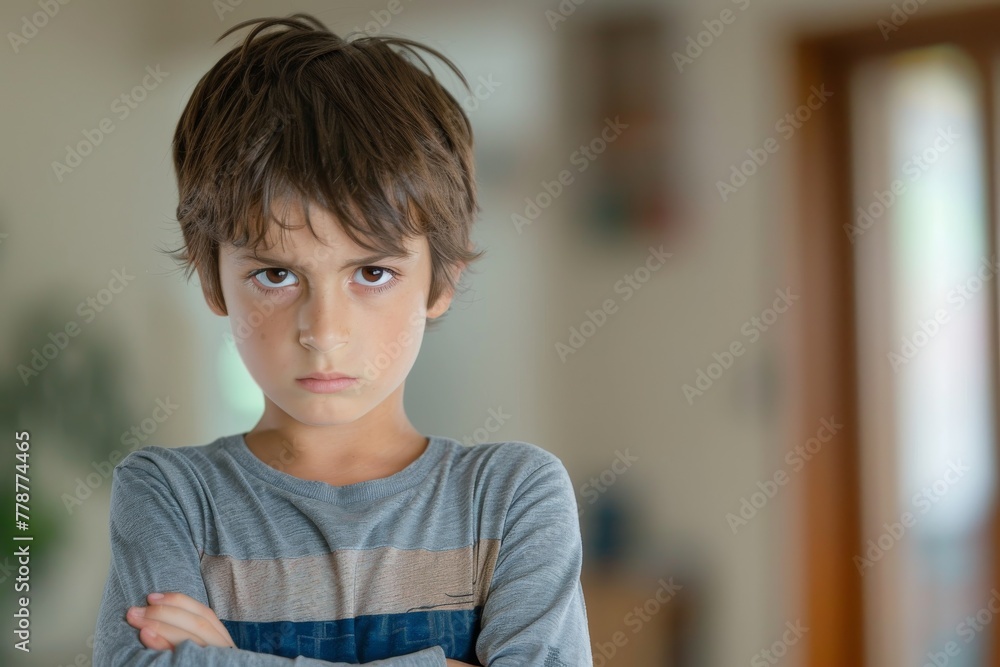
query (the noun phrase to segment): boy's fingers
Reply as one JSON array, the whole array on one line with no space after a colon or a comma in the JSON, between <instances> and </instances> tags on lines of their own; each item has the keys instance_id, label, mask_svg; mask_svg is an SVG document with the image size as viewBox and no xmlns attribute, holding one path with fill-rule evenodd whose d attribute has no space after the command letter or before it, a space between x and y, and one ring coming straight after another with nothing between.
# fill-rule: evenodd
<instances>
[{"instance_id":1,"label":"boy's fingers","mask_svg":"<svg viewBox=\"0 0 1000 667\"><path fill-rule=\"evenodd\" d=\"M181 642L189 639L202 646L207 646L204 640L176 626L158 621L146 621L139 634L140 640L146 647L159 650L168 649L172 650ZM155 632L155 637L150 635Z\"/></svg>"},{"instance_id":2,"label":"boy's fingers","mask_svg":"<svg viewBox=\"0 0 1000 667\"><path fill-rule=\"evenodd\" d=\"M191 597L179 592L164 592L162 598L155 600L149 600L147 595L147 602L152 605L167 605L177 607L188 611L209 621L220 635L225 638L229 639L229 634L224 625L218 619L214 611L210 608Z\"/></svg>"},{"instance_id":3,"label":"boy's fingers","mask_svg":"<svg viewBox=\"0 0 1000 667\"><path fill-rule=\"evenodd\" d=\"M221 634L209 620L185 609L169 605L158 604L142 608L145 613L140 616L128 613L129 624L139 628L150 627L175 645L187 637L201 645L232 646L233 642L227 633Z\"/></svg>"},{"instance_id":4,"label":"boy's fingers","mask_svg":"<svg viewBox=\"0 0 1000 667\"><path fill-rule=\"evenodd\" d=\"M162 636L154 632L151 627L145 627L140 629L139 636L141 643L147 648L158 650L173 650L174 646Z\"/></svg>"}]
</instances>

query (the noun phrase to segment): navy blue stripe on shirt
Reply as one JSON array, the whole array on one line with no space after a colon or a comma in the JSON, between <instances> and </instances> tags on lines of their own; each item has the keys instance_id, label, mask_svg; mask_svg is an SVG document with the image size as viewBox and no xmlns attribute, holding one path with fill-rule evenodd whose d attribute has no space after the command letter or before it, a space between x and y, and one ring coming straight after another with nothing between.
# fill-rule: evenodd
<instances>
[{"instance_id":1,"label":"navy blue stripe on shirt","mask_svg":"<svg viewBox=\"0 0 1000 667\"><path fill-rule=\"evenodd\" d=\"M298 621L254 622L221 620L239 649L291 658L301 656L333 662L363 663L411 653L434 646L441 646L448 658L479 665L474 648L480 629L482 606L469 610L433 610L395 614L364 615L353 618L330 621Z\"/></svg>"}]
</instances>

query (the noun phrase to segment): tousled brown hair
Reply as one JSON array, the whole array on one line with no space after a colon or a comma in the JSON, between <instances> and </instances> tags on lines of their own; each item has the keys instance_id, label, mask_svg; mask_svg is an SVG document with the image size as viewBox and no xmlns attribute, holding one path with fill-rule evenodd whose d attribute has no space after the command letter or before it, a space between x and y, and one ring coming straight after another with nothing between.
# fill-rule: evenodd
<instances>
[{"instance_id":1,"label":"tousled brown hair","mask_svg":"<svg viewBox=\"0 0 1000 667\"><path fill-rule=\"evenodd\" d=\"M371 252L404 253L404 239L426 234L432 266L428 308L446 288L455 289L462 270L486 252L473 250L469 232L478 212L471 123L457 101L437 80L417 48L438 57L470 88L459 68L438 51L403 37L352 34L340 38L310 14L298 13L285 18L273 17L243 21L221 34L216 43L234 31L256 23L243 42L223 56L199 81L179 119L173 141L173 157L179 192L177 215L185 246L170 253L185 266L187 279L197 269L209 300L226 313L219 277L219 248L222 242L257 249L263 245L272 220L284 231L292 228L274 215L272 207L279 198L298 198L312 234L316 235L308 214L311 201L331 212L352 241ZM405 54L415 57L427 70L419 69Z\"/></svg>"}]
</instances>

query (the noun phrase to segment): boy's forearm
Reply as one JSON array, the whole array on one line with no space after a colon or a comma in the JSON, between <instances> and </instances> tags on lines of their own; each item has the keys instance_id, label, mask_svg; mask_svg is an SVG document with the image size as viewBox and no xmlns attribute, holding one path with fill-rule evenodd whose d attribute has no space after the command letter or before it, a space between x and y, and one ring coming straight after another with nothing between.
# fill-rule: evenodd
<instances>
[{"instance_id":1,"label":"boy's forearm","mask_svg":"<svg viewBox=\"0 0 1000 667\"><path fill-rule=\"evenodd\" d=\"M201 646L191 641L184 641L172 651L156 651L148 649L137 649L126 657L120 658L121 652L112 656L95 656L94 667L358 667L352 663L332 662L299 656L295 658L289 658L239 649L210 646ZM449 667L443 649L438 645L414 653L361 664L373 667Z\"/></svg>"}]
</instances>

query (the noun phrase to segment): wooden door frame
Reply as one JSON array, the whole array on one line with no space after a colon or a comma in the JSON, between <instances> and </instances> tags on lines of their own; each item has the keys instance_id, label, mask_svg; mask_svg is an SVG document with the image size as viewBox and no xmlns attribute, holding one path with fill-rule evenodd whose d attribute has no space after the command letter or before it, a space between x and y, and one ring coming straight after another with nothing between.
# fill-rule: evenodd
<instances>
[{"instance_id":1,"label":"wooden door frame","mask_svg":"<svg viewBox=\"0 0 1000 667\"><path fill-rule=\"evenodd\" d=\"M815 418L834 413L844 424L833 446L823 453L823 463L804 469L804 601L809 633L806 637L806 664L810 667L868 667L865 654L866 630L862 581L852 560L862 549L857 351L853 247L842 225L853 221L852 171L849 76L853 66L867 59L950 41L972 53L983 77L984 129L990 253L997 248L996 156L994 62L1000 51L1000 7L975 8L944 14L923 5L885 38L876 17L860 27L816 33L799 31L792 45L796 65L795 100L807 99L812 86L824 84L833 92L823 111L801 127L796 156L798 205L790 232L797 258L793 273L805 297L800 310L802 343L798 348L793 381L804 417L794 429L794 442L802 442L815 435ZM996 279L987 287L991 346L995 356L1000 348ZM993 509L994 581L1000 584L1000 515ZM992 390L1000 403L1000 364L991 364ZM1000 640L994 640L987 665L1000 667ZM882 18L890 21L888 9Z\"/></svg>"}]
</instances>

